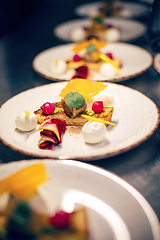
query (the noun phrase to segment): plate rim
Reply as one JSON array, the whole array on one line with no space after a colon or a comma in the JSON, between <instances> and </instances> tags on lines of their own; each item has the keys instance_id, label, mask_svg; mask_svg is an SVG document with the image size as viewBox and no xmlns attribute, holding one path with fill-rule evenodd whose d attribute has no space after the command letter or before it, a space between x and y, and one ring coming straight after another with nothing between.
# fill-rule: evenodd
<instances>
[{"instance_id":1,"label":"plate rim","mask_svg":"<svg viewBox=\"0 0 160 240\"><path fill-rule=\"evenodd\" d=\"M157 67L157 62L156 64L158 58L160 61L160 53L158 53L154 56L153 61L153 65L155 69L159 74L160 72L160 67Z\"/></svg>"},{"instance_id":2,"label":"plate rim","mask_svg":"<svg viewBox=\"0 0 160 240\"><path fill-rule=\"evenodd\" d=\"M160 228L160 223L158 217L156 213L150 204L140 191L138 190L131 184L122 177L111 171L102 167L96 166L89 163L80 162L75 160L67 159L69 160L64 160L48 159L44 158L42 159L30 159L29 161L26 159L19 161L18 160L13 162L5 163L2 166L14 165L26 163L27 165L31 165L35 163L42 163L46 164L48 163L53 165L57 163L59 164L76 167L76 168L85 169L85 170L94 172L94 173L102 176L113 181L122 188L124 188L136 201L145 214L150 226L153 238L153 240L159 240Z\"/></svg>"},{"instance_id":3,"label":"plate rim","mask_svg":"<svg viewBox=\"0 0 160 240\"><path fill-rule=\"evenodd\" d=\"M92 161L99 160L115 156L119 155L122 153L124 153L132 149L133 149L144 142L155 132L159 125L160 121L160 111L158 107L154 102L154 101L147 96L141 92L130 87L114 83L109 83L108 81L108 84L118 86L116 87L121 87L131 90L129 91L134 91L138 93L143 95L145 97L152 103L156 110L157 116L156 123L150 132L145 136L138 141L133 144L131 144L126 147L120 148L122 149L112 150L111 152L104 154L100 154L97 156L91 154L90 156L76 156L74 153L74 156L65 156L67 155L61 156L62 155L55 157L57 156L48 156L47 154L42 155L39 153L32 153L15 146L9 143L0 135L0 140L3 144L16 152L18 152L25 155L30 156L41 158L45 158L49 159L54 158L58 160L69 159L74 160L74 159L83 161L87 162ZM50 86L50 84L44 84L46 85L39 86L29 89L26 90L13 96L0 106L0 110L2 109L5 104L18 96L30 91L34 91L35 89L42 88L45 86ZM66 82L62 81L64 82L51 83L54 84L55 86L55 84L59 85Z\"/></svg>"},{"instance_id":4,"label":"plate rim","mask_svg":"<svg viewBox=\"0 0 160 240\"><path fill-rule=\"evenodd\" d=\"M153 64L154 59L153 58L152 54L147 50L139 46L129 43L122 42L119 42L115 43L106 43L109 45L114 45L112 44L118 45L129 46L134 47L138 49L140 49L146 52L150 56L151 60L149 65L144 69L140 71L133 74L131 74L128 76L124 76L116 78L116 77L111 79L105 80L95 80L93 81L111 82L116 83L129 80L130 79L140 75L147 71L149 69L150 69ZM48 75L43 73L38 69L36 67L36 62L39 56L48 51L51 50L58 48L65 47L65 46L68 47L73 45L73 47L75 43L68 43L64 44L52 47L44 50L37 54L32 61L32 67L35 72L42 77L46 79L50 80L54 82L70 81L71 80L61 79L54 77L48 76Z\"/></svg>"}]
</instances>

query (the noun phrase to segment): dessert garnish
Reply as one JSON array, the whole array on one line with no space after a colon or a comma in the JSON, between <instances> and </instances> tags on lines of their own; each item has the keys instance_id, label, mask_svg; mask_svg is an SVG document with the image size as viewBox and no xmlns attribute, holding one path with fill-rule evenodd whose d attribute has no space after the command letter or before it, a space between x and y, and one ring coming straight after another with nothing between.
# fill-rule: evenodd
<instances>
[{"instance_id":1,"label":"dessert garnish","mask_svg":"<svg viewBox=\"0 0 160 240\"><path fill-rule=\"evenodd\" d=\"M96 113L98 113L102 112L104 106L103 105L103 101L95 101L92 106L92 110Z\"/></svg>"},{"instance_id":2,"label":"dessert garnish","mask_svg":"<svg viewBox=\"0 0 160 240\"><path fill-rule=\"evenodd\" d=\"M70 80L64 88L62 89L60 95L59 93L59 97L65 98L63 97L65 97L67 93L74 91L78 92L78 93L82 94L85 99L86 100L87 100L97 95L100 91L104 90L107 86L102 82L92 82L86 79L81 79L77 78L77 79Z\"/></svg>"},{"instance_id":3,"label":"dessert garnish","mask_svg":"<svg viewBox=\"0 0 160 240\"><path fill-rule=\"evenodd\" d=\"M81 57L77 54L76 53L73 57L73 61L76 61L74 62L79 61L81 60Z\"/></svg>"},{"instance_id":4,"label":"dessert garnish","mask_svg":"<svg viewBox=\"0 0 160 240\"><path fill-rule=\"evenodd\" d=\"M100 68L100 71L101 75L102 75L108 78L112 78L116 76L117 74L117 72L113 66L109 63L103 63Z\"/></svg>"},{"instance_id":5,"label":"dessert garnish","mask_svg":"<svg viewBox=\"0 0 160 240\"><path fill-rule=\"evenodd\" d=\"M91 36L97 37L95 38L100 39L102 40L116 42L114 41L119 41L121 37L121 33L119 29L118 28L111 25L105 23L105 19L104 16L97 15L96 17L91 18L91 26L87 28L86 29L86 38L90 38Z\"/></svg>"},{"instance_id":6,"label":"dessert garnish","mask_svg":"<svg viewBox=\"0 0 160 240\"><path fill-rule=\"evenodd\" d=\"M70 108L80 108L85 104L85 100L82 94L80 94L77 92L69 92L71 93L67 93L65 97L65 101L66 105Z\"/></svg>"},{"instance_id":7,"label":"dessert garnish","mask_svg":"<svg viewBox=\"0 0 160 240\"><path fill-rule=\"evenodd\" d=\"M86 37L86 32L84 28L82 27L76 27L75 29L71 30L70 35L70 37L71 41L75 42L79 42L84 40Z\"/></svg>"},{"instance_id":8,"label":"dessert garnish","mask_svg":"<svg viewBox=\"0 0 160 240\"><path fill-rule=\"evenodd\" d=\"M92 144L100 143L104 138L106 133L106 126L101 122L88 121L83 127L82 130L82 134L84 138L85 142Z\"/></svg>"},{"instance_id":9,"label":"dessert garnish","mask_svg":"<svg viewBox=\"0 0 160 240\"><path fill-rule=\"evenodd\" d=\"M100 101L97 105L94 112L92 109L88 108L87 107L88 102L91 102L94 97L98 96L97 94L103 90L108 86L102 82L92 82L88 80L84 79L82 79L76 78L78 79L70 80L66 85L61 91L62 92L58 95L62 98L60 102L53 102L52 104L58 109L58 113L48 115L47 114L48 118L61 119L66 121L66 125L69 126L82 126L89 120L93 120L86 117L92 116L95 118L105 121L106 125L110 122L112 117L113 111L113 107L103 106ZM46 117L47 116L43 113L42 109L39 109L35 111L39 125L40 123L41 125ZM78 104L77 106L77 99L82 99ZM68 104L65 100L69 97L69 102ZM102 98L106 100L102 94ZM102 101L104 100L98 99Z\"/></svg>"},{"instance_id":10,"label":"dessert garnish","mask_svg":"<svg viewBox=\"0 0 160 240\"><path fill-rule=\"evenodd\" d=\"M88 46L93 45L94 45L95 49L99 51L99 50L107 45L107 43L105 41L96 39L97 38L91 38L90 40L86 40L79 43L75 45L73 49L72 48L73 52L78 53L84 49L86 49Z\"/></svg>"},{"instance_id":11,"label":"dessert garnish","mask_svg":"<svg viewBox=\"0 0 160 240\"><path fill-rule=\"evenodd\" d=\"M58 113L58 109L51 103L49 102L44 103L41 107L42 111L43 109L44 114L48 115Z\"/></svg>"},{"instance_id":12,"label":"dessert garnish","mask_svg":"<svg viewBox=\"0 0 160 240\"><path fill-rule=\"evenodd\" d=\"M46 196L47 190L46 186L41 185L50 179L46 171L45 165L42 163L37 163L26 167L16 172L4 179L0 181L0 215L1 219L0 224L0 240L21 239L52 239L56 240L61 239L81 239L85 240L89 239L88 232L87 216L86 211L84 207L80 207L72 210L68 212L61 207L57 208L53 210L47 211L47 207L50 203L51 200L49 195ZM54 205L54 197L52 200L52 205Z\"/></svg>"},{"instance_id":13,"label":"dessert garnish","mask_svg":"<svg viewBox=\"0 0 160 240\"><path fill-rule=\"evenodd\" d=\"M111 25L110 24L106 24L105 20L105 16L102 16L102 14L99 14L99 15L92 17L88 20L90 20L90 26L86 27L86 26L79 27L74 29L72 29L70 36L71 40L74 42L78 42L82 41L86 39L90 39L92 37L96 38L100 40L110 41L114 42L116 41L120 41L121 37L121 32L119 28Z\"/></svg>"},{"instance_id":14,"label":"dessert garnish","mask_svg":"<svg viewBox=\"0 0 160 240\"><path fill-rule=\"evenodd\" d=\"M66 129L66 124L65 120L50 118L46 118L43 123L39 126L40 134L41 138L40 139L38 145L40 149L50 149L56 146L62 142L62 133L63 135Z\"/></svg>"},{"instance_id":15,"label":"dessert garnish","mask_svg":"<svg viewBox=\"0 0 160 240\"><path fill-rule=\"evenodd\" d=\"M36 115L32 112L30 112L26 110L26 111L23 112L18 115L15 120L15 124L17 128L21 131L27 131L25 132L33 130L36 126L37 124L37 120Z\"/></svg>"},{"instance_id":16,"label":"dessert garnish","mask_svg":"<svg viewBox=\"0 0 160 240\"><path fill-rule=\"evenodd\" d=\"M49 102L44 103L41 107L42 111L43 109L44 114L48 114L46 115L50 114L54 114L53 113L55 110L55 106Z\"/></svg>"},{"instance_id":17,"label":"dessert garnish","mask_svg":"<svg viewBox=\"0 0 160 240\"><path fill-rule=\"evenodd\" d=\"M42 109L43 113L47 115L51 115L52 113L52 115L58 113L59 109L58 111L58 107L57 109L52 103L48 102L44 103L40 108Z\"/></svg>"},{"instance_id":18,"label":"dessert garnish","mask_svg":"<svg viewBox=\"0 0 160 240\"><path fill-rule=\"evenodd\" d=\"M90 116L92 116L96 113L91 109L87 109L86 114Z\"/></svg>"},{"instance_id":19,"label":"dessert garnish","mask_svg":"<svg viewBox=\"0 0 160 240\"><path fill-rule=\"evenodd\" d=\"M66 72L67 68L67 65L65 61L61 59L57 59L53 61L52 60L51 67L51 72L53 72L55 74L60 75Z\"/></svg>"},{"instance_id":20,"label":"dessert garnish","mask_svg":"<svg viewBox=\"0 0 160 240\"><path fill-rule=\"evenodd\" d=\"M97 15L97 14L104 17L106 16L123 17L131 17L133 13L132 13L131 9L127 8L125 7L127 6L123 6L123 2L122 2L118 0L111 0L107 1L103 1L103 6L102 6L96 10L95 14Z\"/></svg>"},{"instance_id":21,"label":"dessert garnish","mask_svg":"<svg viewBox=\"0 0 160 240\"><path fill-rule=\"evenodd\" d=\"M117 65L115 65L112 59L106 55L105 55L101 53L100 52L99 56L102 60L112 65L117 72L118 74L122 75L122 73L120 69Z\"/></svg>"},{"instance_id":22,"label":"dessert garnish","mask_svg":"<svg viewBox=\"0 0 160 240\"><path fill-rule=\"evenodd\" d=\"M83 115L81 116L91 121L94 121L104 123L105 125L109 125L107 124L111 125L115 125L115 123L101 119L102 118L96 118L91 116L85 115Z\"/></svg>"},{"instance_id":23,"label":"dessert garnish","mask_svg":"<svg viewBox=\"0 0 160 240\"><path fill-rule=\"evenodd\" d=\"M24 200L28 199L35 194L39 185L44 182L47 181L48 178L45 167L43 163L37 163L39 164L34 164L20 170L4 179L0 181L0 195L6 193L14 194Z\"/></svg>"},{"instance_id":24,"label":"dessert garnish","mask_svg":"<svg viewBox=\"0 0 160 240\"><path fill-rule=\"evenodd\" d=\"M62 108L64 109L64 113L70 117L73 118L75 118L85 111L87 109L87 105L84 98L80 93L75 92L71 92L66 94L65 98L62 98L61 100Z\"/></svg>"},{"instance_id":25,"label":"dessert garnish","mask_svg":"<svg viewBox=\"0 0 160 240\"><path fill-rule=\"evenodd\" d=\"M72 79L76 78L80 78L85 79L88 77L88 67L86 66L81 66L75 69L75 73L72 78Z\"/></svg>"},{"instance_id":26,"label":"dessert garnish","mask_svg":"<svg viewBox=\"0 0 160 240\"><path fill-rule=\"evenodd\" d=\"M101 53L100 49L104 47L108 44L106 42L98 40L94 38L92 38L92 39L84 41L75 45L73 49L72 50L75 54L71 59L67 60L67 68L70 69L74 69L75 73L72 78L73 79L77 77L78 78L85 78L92 79L93 77L94 72L98 72L103 75L107 77L113 77L117 74L122 74L120 68L122 63L121 59L115 58L114 58L112 53ZM106 63L108 63L108 66L106 66Z\"/></svg>"}]
</instances>

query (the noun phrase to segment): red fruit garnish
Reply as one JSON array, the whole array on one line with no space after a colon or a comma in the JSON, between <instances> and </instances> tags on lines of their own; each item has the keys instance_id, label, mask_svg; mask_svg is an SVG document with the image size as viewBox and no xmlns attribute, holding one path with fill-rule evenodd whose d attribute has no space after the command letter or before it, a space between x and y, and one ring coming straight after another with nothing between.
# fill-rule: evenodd
<instances>
[{"instance_id":1,"label":"red fruit garnish","mask_svg":"<svg viewBox=\"0 0 160 240\"><path fill-rule=\"evenodd\" d=\"M80 67L76 69L76 73L77 77L85 79L86 77L87 79L88 71L88 67L86 66L80 66Z\"/></svg>"},{"instance_id":2,"label":"red fruit garnish","mask_svg":"<svg viewBox=\"0 0 160 240\"><path fill-rule=\"evenodd\" d=\"M62 142L62 140L61 138L63 133L65 132L66 128L66 122L65 120L50 118L49 117L44 120L44 121L40 126L39 128L41 137L39 142L38 145L40 149L50 149L56 146Z\"/></svg>"},{"instance_id":3,"label":"red fruit garnish","mask_svg":"<svg viewBox=\"0 0 160 240\"><path fill-rule=\"evenodd\" d=\"M92 106L92 110L96 113L100 113L103 109L103 101L95 101Z\"/></svg>"},{"instance_id":4,"label":"red fruit garnish","mask_svg":"<svg viewBox=\"0 0 160 240\"><path fill-rule=\"evenodd\" d=\"M40 150L41 149L48 149L48 150L52 149L55 145L55 143L48 141L46 141L42 143L39 145Z\"/></svg>"},{"instance_id":5,"label":"red fruit garnish","mask_svg":"<svg viewBox=\"0 0 160 240\"><path fill-rule=\"evenodd\" d=\"M106 27L111 28L114 26L110 24L106 24Z\"/></svg>"},{"instance_id":6,"label":"red fruit garnish","mask_svg":"<svg viewBox=\"0 0 160 240\"><path fill-rule=\"evenodd\" d=\"M68 226L69 224L69 220L70 214L66 212L62 211L58 211L60 212L57 212L54 216L50 218L50 223L54 226L58 228L64 228Z\"/></svg>"},{"instance_id":7,"label":"red fruit garnish","mask_svg":"<svg viewBox=\"0 0 160 240\"><path fill-rule=\"evenodd\" d=\"M113 59L113 57L112 53L106 53L106 57L107 56L111 59Z\"/></svg>"},{"instance_id":8,"label":"red fruit garnish","mask_svg":"<svg viewBox=\"0 0 160 240\"><path fill-rule=\"evenodd\" d=\"M73 75L71 79L74 79L79 77L75 74L76 75Z\"/></svg>"},{"instance_id":9,"label":"red fruit garnish","mask_svg":"<svg viewBox=\"0 0 160 240\"><path fill-rule=\"evenodd\" d=\"M47 114L48 115L53 113L55 109L55 106L51 103L48 102L44 103L41 107L42 111L43 109L44 114Z\"/></svg>"},{"instance_id":10,"label":"red fruit garnish","mask_svg":"<svg viewBox=\"0 0 160 240\"><path fill-rule=\"evenodd\" d=\"M75 54L73 58L73 62L74 60L76 62L81 60L81 57L77 54Z\"/></svg>"}]
</instances>

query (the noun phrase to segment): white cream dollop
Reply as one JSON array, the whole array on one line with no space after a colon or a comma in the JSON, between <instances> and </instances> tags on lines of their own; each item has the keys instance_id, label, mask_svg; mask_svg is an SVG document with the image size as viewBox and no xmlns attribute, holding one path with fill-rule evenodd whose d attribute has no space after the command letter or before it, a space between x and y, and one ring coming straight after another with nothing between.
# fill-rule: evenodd
<instances>
[{"instance_id":1,"label":"white cream dollop","mask_svg":"<svg viewBox=\"0 0 160 240\"><path fill-rule=\"evenodd\" d=\"M114 67L109 63L103 63L100 68L100 72L103 76L108 77L114 77L117 73Z\"/></svg>"},{"instance_id":2,"label":"white cream dollop","mask_svg":"<svg viewBox=\"0 0 160 240\"><path fill-rule=\"evenodd\" d=\"M106 107L112 104L113 104L114 98L113 100L113 95L111 94L106 93L108 94L99 94L93 97L92 97L91 101L93 102L98 101L103 101L103 106Z\"/></svg>"},{"instance_id":3,"label":"white cream dollop","mask_svg":"<svg viewBox=\"0 0 160 240\"><path fill-rule=\"evenodd\" d=\"M112 28L107 29L104 36L105 40L111 42L115 42L120 41L121 37L121 33L119 29L114 27L110 27Z\"/></svg>"},{"instance_id":4,"label":"white cream dollop","mask_svg":"<svg viewBox=\"0 0 160 240\"><path fill-rule=\"evenodd\" d=\"M94 121L89 121L83 126L82 130L82 134L84 138L85 142L92 144L100 143L104 138L106 133L106 127L103 123Z\"/></svg>"},{"instance_id":5,"label":"white cream dollop","mask_svg":"<svg viewBox=\"0 0 160 240\"><path fill-rule=\"evenodd\" d=\"M121 8L123 9L119 10L119 16L124 17L133 17L133 15L130 9L126 8Z\"/></svg>"},{"instance_id":6,"label":"white cream dollop","mask_svg":"<svg viewBox=\"0 0 160 240\"><path fill-rule=\"evenodd\" d=\"M70 32L70 37L71 41L75 42L79 42L85 40L86 36L85 30L81 27L78 27L74 29Z\"/></svg>"},{"instance_id":7,"label":"white cream dollop","mask_svg":"<svg viewBox=\"0 0 160 240\"><path fill-rule=\"evenodd\" d=\"M113 105L114 99L113 94L109 93L105 93L103 94L98 94L91 98L87 100L86 99L87 106L88 108L92 107L92 104L96 101L103 101L103 106L105 107L109 107L107 106Z\"/></svg>"},{"instance_id":8,"label":"white cream dollop","mask_svg":"<svg viewBox=\"0 0 160 240\"><path fill-rule=\"evenodd\" d=\"M51 72L55 74L60 75L66 72L67 68L67 65L65 61L61 59L57 59L57 60L52 61L51 66Z\"/></svg>"},{"instance_id":9,"label":"white cream dollop","mask_svg":"<svg viewBox=\"0 0 160 240\"><path fill-rule=\"evenodd\" d=\"M36 115L32 112L25 111L21 113L16 117L15 122L15 124L18 129L22 131L29 131L33 130L36 126L37 124L37 120Z\"/></svg>"}]
</instances>

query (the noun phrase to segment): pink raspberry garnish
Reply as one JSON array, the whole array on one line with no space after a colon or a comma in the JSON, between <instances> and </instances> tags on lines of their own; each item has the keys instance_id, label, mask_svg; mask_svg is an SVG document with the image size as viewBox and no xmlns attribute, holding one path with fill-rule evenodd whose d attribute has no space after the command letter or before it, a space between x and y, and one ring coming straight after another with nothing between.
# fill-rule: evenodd
<instances>
[{"instance_id":1,"label":"pink raspberry garnish","mask_svg":"<svg viewBox=\"0 0 160 240\"><path fill-rule=\"evenodd\" d=\"M92 106L92 110L96 113L100 113L103 109L103 101L95 101Z\"/></svg>"},{"instance_id":2,"label":"pink raspberry garnish","mask_svg":"<svg viewBox=\"0 0 160 240\"><path fill-rule=\"evenodd\" d=\"M106 57L107 56L111 59L113 59L113 57L112 53L106 53Z\"/></svg>"},{"instance_id":3,"label":"pink raspberry garnish","mask_svg":"<svg viewBox=\"0 0 160 240\"><path fill-rule=\"evenodd\" d=\"M80 67L76 69L76 75L81 78L85 78L83 79L87 78L88 72L88 67L86 66L80 66Z\"/></svg>"},{"instance_id":4,"label":"pink raspberry garnish","mask_svg":"<svg viewBox=\"0 0 160 240\"><path fill-rule=\"evenodd\" d=\"M81 60L81 57L77 54L75 54L73 58L74 61L76 62Z\"/></svg>"},{"instance_id":5,"label":"pink raspberry garnish","mask_svg":"<svg viewBox=\"0 0 160 240\"><path fill-rule=\"evenodd\" d=\"M53 113L55 109L55 106L51 103L48 102L44 103L41 107L42 111L43 109L44 114L47 114L48 115Z\"/></svg>"},{"instance_id":6,"label":"pink raspberry garnish","mask_svg":"<svg viewBox=\"0 0 160 240\"><path fill-rule=\"evenodd\" d=\"M68 226L69 222L69 220L70 214L66 212L62 211L58 211L60 212L57 212L54 216L50 218L50 223L54 226L59 228L63 228Z\"/></svg>"}]
</instances>

